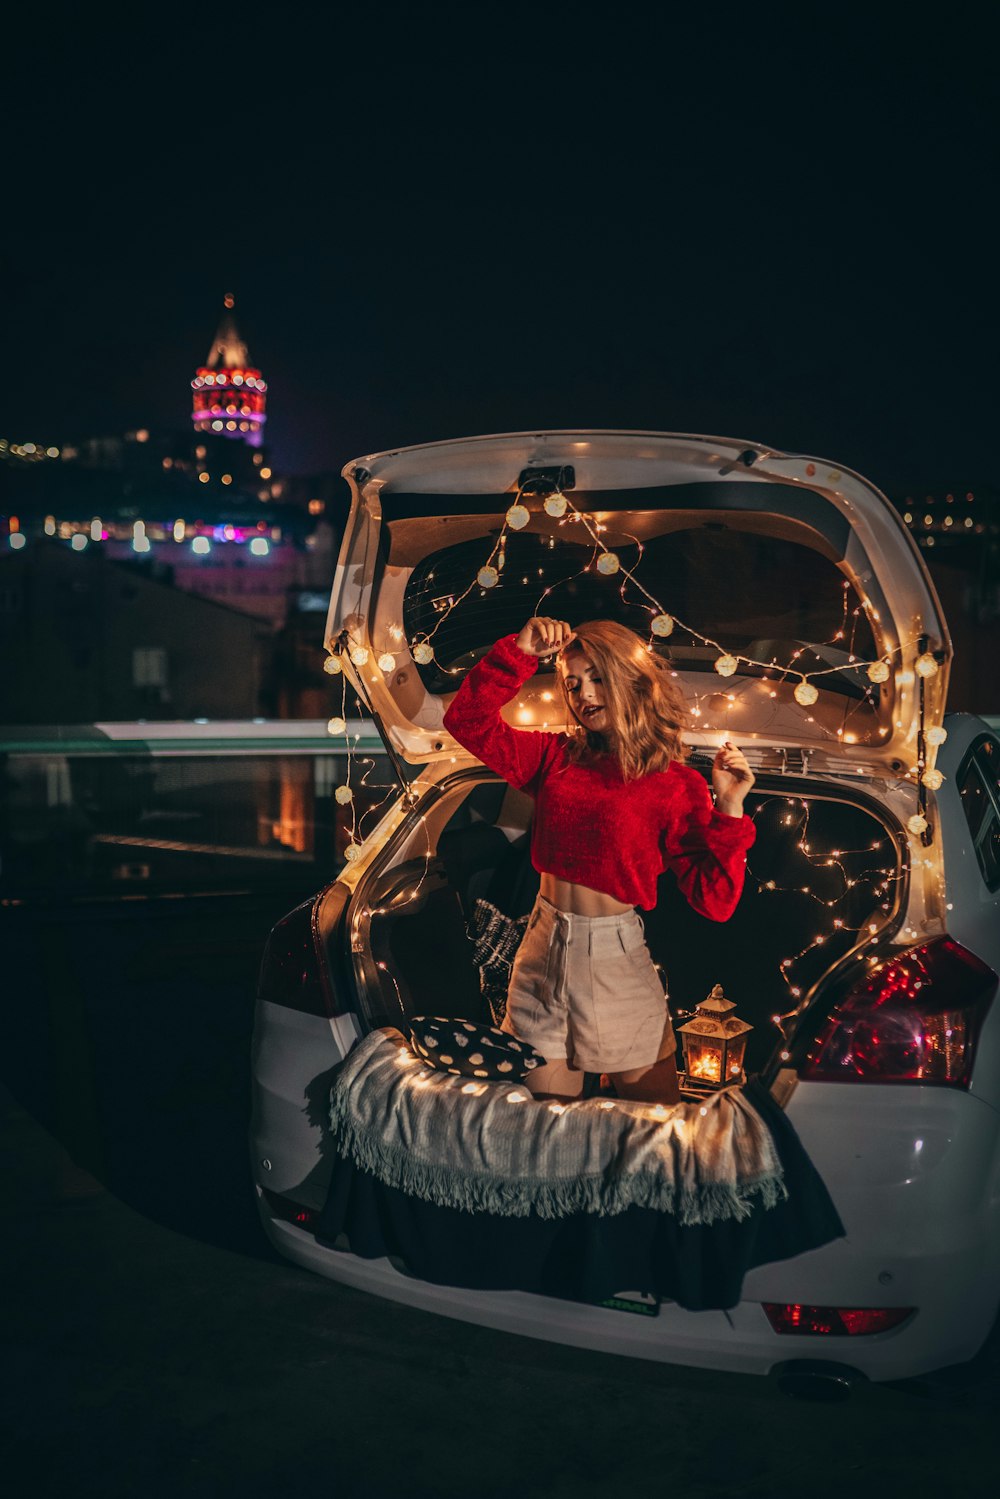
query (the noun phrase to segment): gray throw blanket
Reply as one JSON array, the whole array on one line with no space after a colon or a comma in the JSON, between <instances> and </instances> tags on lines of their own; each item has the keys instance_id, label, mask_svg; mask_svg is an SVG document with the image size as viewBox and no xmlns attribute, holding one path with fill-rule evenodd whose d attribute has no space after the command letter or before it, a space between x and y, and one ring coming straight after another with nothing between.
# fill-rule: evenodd
<instances>
[{"instance_id":1,"label":"gray throw blanket","mask_svg":"<svg viewBox=\"0 0 1000 1499\"><path fill-rule=\"evenodd\" d=\"M766 1125L738 1088L728 1088L699 1102L665 1106L597 1098L565 1104L533 1099L524 1084L471 1081L426 1067L399 1032L390 1028L372 1032L354 1046L331 1090L331 1134L340 1155L391 1187L442 1206L509 1216L553 1219L581 1212L609 1215L637 1206L673 1213L684 1226L747 1218L755 1206L772 1207L787 1194L777 1153Z\"/></svg>"}]
</instances>

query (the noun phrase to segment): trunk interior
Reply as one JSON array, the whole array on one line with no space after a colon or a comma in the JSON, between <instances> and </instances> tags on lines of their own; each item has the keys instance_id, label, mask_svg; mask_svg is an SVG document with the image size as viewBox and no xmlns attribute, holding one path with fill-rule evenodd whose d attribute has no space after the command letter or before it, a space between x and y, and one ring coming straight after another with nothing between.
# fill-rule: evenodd
<instances>
[{"instance_id":1,"label":"trunk interior","mask_svg":"<svg viewBox=\"0 0 1000 1499\"><path fill-rule=\"evenodd\" d=\"M758 834L749 854L745 890L734 916L722 925L700 916L686 904L669 873L661 877L655 910L641 913L651 954L662 971L675 1024L684 1022L717 983L737 1007L735 1014L752 1025L744 1061L747 1075L762 1071L784 1046L784 1036L771 1017L790 1014L872 927L892 926L904 892L904 871L891 821L877 803L857 794L839 796L796 778L796 786L759 784L746 803ZM420 807L356 891L353 922L360 1015L366 1027L394 1026L407 1035L411 1016L436 1015L496 1024L497 969L482 967L472 939L485 900L511 920L528 915L540 883L529 856L531 800L498 779L465 772L440 788L431 807ZM707 775L710 762L691 761Z\"/></svg>"}]
</instances>

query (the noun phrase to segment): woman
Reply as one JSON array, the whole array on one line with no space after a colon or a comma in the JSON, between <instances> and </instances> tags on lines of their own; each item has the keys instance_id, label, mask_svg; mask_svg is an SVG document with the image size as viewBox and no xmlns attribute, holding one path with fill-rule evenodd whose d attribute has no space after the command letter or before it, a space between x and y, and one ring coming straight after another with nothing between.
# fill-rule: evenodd
<instances>
[{"instance_id":1,"label":"woman","mask_svg":"<svg viewBox=\"0 0 1000 1499\"><path fill-rule=\"evenodd\" d=\"M531 861L541 877L539 894L512 969L504 1027L539 1051L547 1060L529 1076L535 1094L569 1100L580 1096L586 1072L608 1073L619 1097L666 1103L679 1101L675 1039L663 988L645 943L637 907L654 908L657 877L669 867L692 908L717 921L728 920L739 900L755 824L743 813L743 800L755 780L743 753L727 741L713 760L714 808L703 776L684 764L684 701L667 668L632 630L611 621L591 621L574 630L564 621L535 616L518 633L500 640L470 672L444 718L446 729L490 768L535 798ZM514 730L499 711L536 670L539 658L555 655L570 720L570 734Z\"/></svg>"}]
</instances>

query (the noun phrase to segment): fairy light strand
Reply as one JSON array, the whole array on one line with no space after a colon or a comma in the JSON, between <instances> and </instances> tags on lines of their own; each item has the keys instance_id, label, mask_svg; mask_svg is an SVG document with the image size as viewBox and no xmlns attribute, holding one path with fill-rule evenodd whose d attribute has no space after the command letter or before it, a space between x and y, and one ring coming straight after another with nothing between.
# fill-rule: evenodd
<instances>
[{"instance_id":1,"label":"fairy light strand","mask_svg":"<svg viewBox=\"0 0 1000 1499\"><path fill-rule=\"evenodd\" d=\"M835 737L850 742L846 725L866 707L877 712L872 688L889 679L894 661L904 662L904 646L889 647L870 660L856 660L855 647L861 616L879 618L867 599L849 610L850 581L842 580L841 624L824 646L845 640L847 661L802 672L797 663L805 648L798 648L784 666L773 657L766 662L726 648L666 608L635 574L646 552L640 538L629 532L619 533L637 550L634 566L628 566L601 538L607 529L573 504L569 497L557 491L546 496L543 509L563 527L567 522L581 524L594 546L588 561L575 573L544 588L532 612L536 613L554 590L595 569L604 576L618 578L619 597L627 604L626 591L630 585L649 603L634 605L650 614L650 649L654 638L664 639L676 629L719 653L713 665L721 676L733 675L742 664L762 671L762 683L738 684L738 692L726 694L726 716L765 681L780 684L795 676L800 677L794 693L801 706L809 706L819 696L812 682L823 677L866 671L870 679L857 700L846 705ZM523 531L531 519L520 488L506 515L488 557L468 586L457 597L449 597L431 630L417 633L406 643L418 665L434 660L433 639L452 613L479 587L481 592L498 584L506 566L506 542L510 530ZM927 768L926 744L936 748L944 739L944 731L924 731L926 681L940 669L923 636L915 663L920 718L917 764L902 779L916 781L919 812L910 822L910 831L928 843L929 829L925 819L926 791L940 785L940 773ZM808 818L808 806L799 847L812 865L837 869L845 884L841 896L826 901L807 888L779 887L772 881L757 881L759 891L803 894L833 912L859 884L874 882L873 893L884 897L903 874L879 867L863 870L852 879L835 854L853 854L864 850L839 850L813 859L805 840ZM792 998L801 998L801 987L791 982L791 970L807 954L824 943L832 933L820 933L797 953L782 960L778 968ZM352 640L345 630L340 647L355 666L366 664L368 652L362 641ZM692 716L702 717L701 703L707 698L717 699L719 691L696 693ZM429 836L424 829L429 844L413 899L425 879L432 859ZM834 918L834 931L860 935L861 927L848 926L839 918ZM331 655L323 667L331 674L343 673L342 664ZM357 836L360 824L352 797L352 844ZM875 941L885 925L869 922L870 939ZM461 675L465 668L449 668L437 665L447 675ZM346 719L346 685L342 678L342 719ZM387 651L377 661L382 670L390 670ZM348 787L353 763L349 735L348 739ZM775 1020L775 1024L797 1013L793 1010ZM358 785L366 787L368 771Z\"/></svg>"},{"instance_id":2,"label":"fairy light strand","mask_svg":"<svg viewBox=\"0 0 1000 1499\"><path fill-rule=\"evenodd\" d=\"M850 620L850 638L846 643L847 662L801 671L795 664L805 648L797 649L785 666L773 658L766 662L737 651L731 651L666 608L635 574L646 549L633 533L621 533L637 550L636 564L630 567L602 539L607 527L595 521L560 491L547 495L542 507L562 527L568 523L580 524L595 547L586 564L575 573L545 588L534 604L534 614L554 591L587 572L600 571L603 558L614 558L614 565L605 575L620 577L619 593L624 603L628 584L637 590L648 603L637 605L651 616L651 638L663 639L677 628L693 640L718 652L714 667L723 676L734 674L741 665L758 668L768 681L769 673L776 672L779 684L795 674L800 678L794 693L802 706L810 706L819 695L812 683L824 677L864 671L874 674L857 702L846 707L840 730L832 735L823 725L820 732L832 739L845 737L849 720L864 707L877 711L871 686L889 678L893 661L903 659L903 646L890 647L874 658L856 660L854 648L860 617L872 613L866 599L849 611L849 580L842 580L841 624L825 646L845 637ZM523 531L531 518L521 489L508 509L487 560L467 587L456 597L450 598L430 631L416 633L408 643L417 664L428 664L433 657L432 640L453 611L479 587L481 591L498 585L504 568L506 542L510 530ZM445 675L460 676L464 669L437 665ZM696 694L696 702L712 694Z\"/></svg>"}]
</instances>

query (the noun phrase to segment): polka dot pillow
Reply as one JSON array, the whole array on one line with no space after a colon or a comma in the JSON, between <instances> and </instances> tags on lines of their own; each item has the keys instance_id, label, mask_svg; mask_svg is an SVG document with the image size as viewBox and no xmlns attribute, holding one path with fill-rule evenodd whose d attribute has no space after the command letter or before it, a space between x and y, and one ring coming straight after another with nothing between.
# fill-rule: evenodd
<instances>
[{"instance_id":1,"label":"polka dot pillow","mask_svg":"<svg viewBox=\"0 0 1000 1499\"><path fill-rule=\"evenodd\" d=\"M519 1081L545 1061L531 1046L494 1027L485 1027L461 1020L421 1016L411 1020L410 1032L413 1049L429 1065L440 1071L466 1077L509 1082Z\"/></svg>"}]
</instances>

